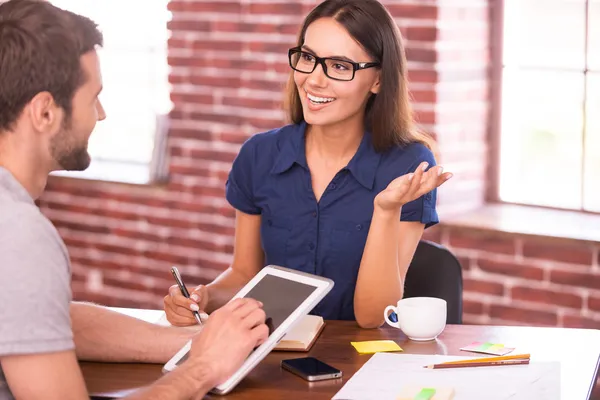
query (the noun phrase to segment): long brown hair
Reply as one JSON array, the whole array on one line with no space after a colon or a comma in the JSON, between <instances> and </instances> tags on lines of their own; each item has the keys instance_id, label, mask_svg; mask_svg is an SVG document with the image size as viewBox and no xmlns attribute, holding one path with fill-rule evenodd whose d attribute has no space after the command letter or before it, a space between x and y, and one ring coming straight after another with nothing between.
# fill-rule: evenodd
<instances>
[{"instance_id":1,"label":"long brown hair","mask_svg":"<svg viewBox=\"0 0 600 400\"><path fill-rule=\"evenodd\" d=\"M373 147L381 153L395 146L403 146L416 142L422 143L432 150L434 143L430 136L418 130L414 123L408 88L406 59L403 41L399 29L391 16L384 6L376 0L326 0L313 9L305 19L297 39L297 46L303 46L307 29L312 22L325 17L333 18L344 27L375 61L381 64L381 87L379 93L371 95L366 105L365 120L365 128L372 133ZM292 71L289 78L286 91L285 107L290 121L297 124L304 121L304 117L299 92L295 84Z\"/></svg>"}]
</instances>

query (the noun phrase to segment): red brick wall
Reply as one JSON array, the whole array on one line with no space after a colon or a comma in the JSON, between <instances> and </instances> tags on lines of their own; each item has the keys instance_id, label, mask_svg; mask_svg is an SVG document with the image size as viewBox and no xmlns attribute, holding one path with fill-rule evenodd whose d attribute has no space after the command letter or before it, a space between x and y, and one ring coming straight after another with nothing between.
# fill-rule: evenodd
<instances>
[{"instance_id":1,"label":"red brick wall","mask_svg":"<svg viewBox=\"0 0 600 400\"><path fill-rule=\"evenodd\" d=\"M591 328L600 329L600 277L599 260L600 246L573 240L544 238L443 226L431 231L432 239L445 245L457 255L463 267L464 289L464 323L502 324L521 325L540 325Z\"/></svg>"},{"instance_id":2,"label":"red brick wall","mask_svg":"<svg viewBox=\"0 0 600 400\"><path fill-rule=\"evenodd\" d=\"M173 0L170 5L173 15L169 45L174 107L169 142L170 181L165 185L135 186L57 178L50 179L47 192L41 199L42 208L58 227L73 257L74 298L103 302L110 305L156 307L172 282L167 269L173 264L180 266L191 283L208 282L227 266L231 258L234 212L224 199L224 183L232 161L241 143L251 134L282 125L284 121L280 106L281 90L288 73L286 50L293 45L302 16L318 1L289 0L278 3L254 3L238 1ZM440 217L482 206L487 183L488 158L490 35L490 4L485 0L446 2L394 1L385 1L406 38L412 92L419 122L439 139L441 162L457 176L440 190ZM465 322L524 323L551 325L595 325L600 319L589 310L600 311L600 299L585 288L599 286L597 249L582 247L571 253L558 250L553 243L533 242L509 235L491 236L442 227L428 234L454 249L465 266Z\"/></svg>"}]
</instances>

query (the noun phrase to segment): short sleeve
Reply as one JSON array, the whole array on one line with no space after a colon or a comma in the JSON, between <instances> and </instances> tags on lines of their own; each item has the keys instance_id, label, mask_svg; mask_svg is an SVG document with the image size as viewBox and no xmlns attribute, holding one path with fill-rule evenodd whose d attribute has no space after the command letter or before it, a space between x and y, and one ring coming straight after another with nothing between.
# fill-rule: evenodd
<instances>
[{"instance_id":1,"label":"short sleeve","mask_svg":"<svg viewBox=\"0 0 600 400\"><path fill-rule=\"evenodd\" d=\"M242 146L232 165L226 184L226 199L234 208L245 213L256 215L262 213L255 203L253 193L253 173L255 169L255 141L250 137Z\"/></svg>"},{"instance_id":2,"label":"short sleeve","mask_svg":"<svg viewBox=\"0 0 600 400\"><path fill-rule=\"evenodd\" d=\"M0 312L0 357L5 355L41 353L70 350L74 347L70 316L70 304L72 297L70 286L70 267L66 251L58 234L49 221L36 209L17 211L14 215L0 222L0 302L2 308Z\"/></svg>"},{"instance_id":3,"label":"short sleeve","mask_svg":"<svg viewBox=\"0 0 600 400\"><path fill-rule=\"evenodd\" d=\"M409 203L405 204L402 208L400 221L417 221L425 224L426 229L440 222L439 220L436 208L437 198L437 189L434 190ZM414 160L408 171L412 172L423 162L428 162L430 168L436 165L435 159L432 152L426 147L422 145L415 145L412 150Z\"/></svg>"}]
</instances>

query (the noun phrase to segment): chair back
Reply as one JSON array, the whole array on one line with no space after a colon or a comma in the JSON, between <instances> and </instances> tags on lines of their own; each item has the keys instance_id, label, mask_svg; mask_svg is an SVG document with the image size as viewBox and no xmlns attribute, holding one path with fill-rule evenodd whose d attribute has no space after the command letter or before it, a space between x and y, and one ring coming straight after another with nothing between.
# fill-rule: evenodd
<instances>
[{"instance_id":1,"label":"chair back","mask_svg":"<svg viewBox=\"0 0 600 400\"><path fill-rule=\"evenodd\" d=\"M408 270L405 282L404 298L413 297L435 297L444 299L447 303L447 324L462 324L462 297L463 289L462 268L457 258L446 248L439 244L428 241L421 240L416 250L415 254Z\"/></svg>"}]
</instances>

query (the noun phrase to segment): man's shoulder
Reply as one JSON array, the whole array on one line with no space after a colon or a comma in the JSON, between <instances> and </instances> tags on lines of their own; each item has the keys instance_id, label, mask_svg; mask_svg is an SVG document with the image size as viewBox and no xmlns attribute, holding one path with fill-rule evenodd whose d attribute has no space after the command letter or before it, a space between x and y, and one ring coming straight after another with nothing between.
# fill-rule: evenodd
<instances>
[{"instance_id":1,"label":"man's shoulder","mask_svg":"<svg viewBox=\"0 0 600 400\"><path fill-rule=\"evenodd\" d=\"M66 249L56 229L49 219L44 215L36 205L22 202L11 201L0 197L0 242L10 245L26 244L40 246L51 246L59 250L64 253Z\"/></svg>"}]
</instances>

